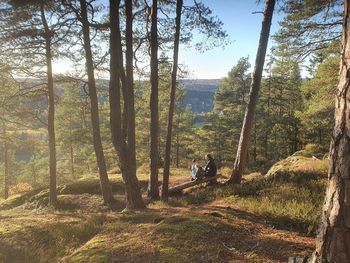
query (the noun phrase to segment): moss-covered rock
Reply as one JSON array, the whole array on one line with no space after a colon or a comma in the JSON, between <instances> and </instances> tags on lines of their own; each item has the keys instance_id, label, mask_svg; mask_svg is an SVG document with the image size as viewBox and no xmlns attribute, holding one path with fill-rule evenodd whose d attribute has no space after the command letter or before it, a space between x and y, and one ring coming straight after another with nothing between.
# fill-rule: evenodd
<instances>
[{"instance_id":1,"label":"moss-covered rock","mask_svg":"<svg viewBox=\"0 0 350 263\"><path fill-rule=\"evenodd\" d=\"M282 178L286 176L288 177L303 176L308 176L314 178L320 177L324 177L327 175L328 167L328 158L322 158L326 155L324 149L318 146L309 144L304 150L301 150L286 158L274 164L269 170L266 174L266 177L276 177Z\"/></svg>"}]
</instances>

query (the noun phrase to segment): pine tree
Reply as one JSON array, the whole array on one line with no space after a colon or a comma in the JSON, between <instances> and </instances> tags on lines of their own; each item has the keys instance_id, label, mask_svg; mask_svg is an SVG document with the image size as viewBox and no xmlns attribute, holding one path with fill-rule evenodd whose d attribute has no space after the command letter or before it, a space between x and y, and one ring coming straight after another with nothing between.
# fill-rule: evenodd
<instances>
[{"instance_id":1,"label":"pine tree","mask_svg":"<svg viewBox=\"0 0 350 263\"><path fill-rule=\"evenodd\" d=\"M235 162L232 174L228 182L239 183L241 182L242 175L246 164L247 153L248 149L248 144L252 127L258 95L259 90L262 76L262 73L264 65L265 57L270 30L275 3L275 0L266 0L264 15L260 37L258 50L256 58L255 67L252 78L252 81L249 95L249 99L244 119L240 138Z\"/></svg>"},{"instance_id":2,"label":"pine tree","mask_svg":"<svg viewBox=\"0 0 350 263\"><path fill-rule=\"evenodd\" d=\"M158 0L152 0L151 21L150 44L150 68L151 72L150 77L151 86L150 103L151 114L150 125L150 173L148 189L148 196L153 199L159 199L158 171L159 165L159 123L158 90L158 28L157 24L158 22Z\"/></svg>"},{"instance_id":3,"label":"pine tree","mask_svg":"<svg viewBox=\"0 0 350 263\"><path fill-rule=\"evenodd\" d=\"M94 64L91 46L90 29L88 17L87 4L85 0L79 0L80 6L81 17L76 18L81 22L82 28L83 39L83 43L85 54L86 66L86 70L88 78L88 82L89 94L91 106L91 118L93 137L93 141L96 157L100 178L101 191L103 196L104 202L109 205L113 203L114 199L109 182L103 148L101 139L99 118L98 105L98 101L96 89L96 84L94 70Z\"/></svg>"},{"instance_id":4,"label":"pine tree","mask_svg":"<svg viewBox=\"0 0 350 263\"><path fill-rule=\"evenodd\" d=\"M173 123L173 119L175 104L175 95L177 82L178 59L179 51L180 33L181 19L181 15L183 3L183 0L177 0L176 9L175 35L174 43L173 62L171 85L169 110L167 130L167 134L165 152L162 190L162 196L161 194L163 200L167 200L168 196L168 190L170 167L170 162L172 134Z\"/></svg>"},{"instance_id":5,"label":"pine tree","mask_svg":"<svg viewBox=\"0 0 350 263\"><path fill-rule=\"evenodd\" d=\"M133 19L132 4L132 0L127 0L125 8L126 18L126 68L124 72L119 13L120 1L114 1L110 0L110 19L111 23L110 46L110 84L109 88L110 110L110 121L112 136L112 141L118 155L122 174L125 185L126 202L126 206L125 210L135 210L144 209L144 205L141 194L136 175L136 153L135 149L136 145L135 126L134 86L133 81L133 44L132 23ZM121 104L121 90L122 90L124 102L124 112L122 115ZM127 115L127 122L125 119ZM122 120L123 115L124 121Z\"/></svg>"},{"instance_id":6,"label":"pine tree","mask_svg":"<svg viewBox=\"0 0 350 263\"><path fill-rule=\"evenodd\" d=\"M42 83L47 87L48 107L47 126L49 142L49 163L50 185L50 204L54 206L57 204L56 179L56 144L54 115L55 111L53 70L52 65L54 42L58 45L57 34L57 28L61 26L63 22L59 18L57 3L54 1L29 1L15 0L13 1L7 1L7 6L2 10L4 15L1 21L1 25L4 30L1 36L3 42L1 45L2 51L7 57L6 61L14 68L14 72L32 77L37 77L38 65L45 65L47 71L38 75L42 79L44 75L47 80ZM50 21L46 18L48 12L53 17ZM8 61L10 57L12 61Z\"/></svg>"},{"instance_id":7,"label":"pine tree","mask_svg":"<svg viewBox=\"0 0 350 263\"><path fill-rule=\"evenodd\" d=\"M280 23L280 30L274 35L274 39L280 43L288 52L290 56L296 56L298 59L303 60L318 51L327 48L335 42L340 42L342 18L341 10L342 0L316 0L302 1L286 0L280 9L286 14L284 18Z\"/></svg>"},{"instance_id":8,"label":"pine tree","mask_svg":"<svg viewBox=\"0 0 350 263\"><path fill-rule=\"evenodd\" d=\"M349 117L349 108L347 103L347 99L349 95L349 77L348 70L350 65L347 57L350 51L350 43L349 39L350 29L350 1L344 0L344 12L342 46L343 46L340 69L340 75L335 102L335 124L331 140L330 155L330 165L328 177L328 185L323 209L321 222L316 243L316 250L313 258L310 262L350 262L350 256L349 252L350 234L348 230L350 209L348 204L349 184L349 171L350 167L349 152L350 147L347 132L349 128L348 115Z\"/></svg>"}]
</instances>

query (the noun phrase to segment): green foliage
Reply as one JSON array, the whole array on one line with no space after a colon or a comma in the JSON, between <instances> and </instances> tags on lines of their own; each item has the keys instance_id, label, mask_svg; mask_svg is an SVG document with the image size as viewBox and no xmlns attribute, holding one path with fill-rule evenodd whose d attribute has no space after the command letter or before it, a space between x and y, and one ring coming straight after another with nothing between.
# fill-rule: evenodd
<instances>
[{"instance_id":1,"label":"green foliage","mask_svg":"<svg viewBox=\"0 0 350 263\"><path fill-rule=\"evenodd\" d=\"M264 170L276 161L289 155L299 149L302 145L300 131L301 127L300 120L296 113L302 109L301 79L299 65L294 61L288 58L283 54L271 56L268 63L267 76L263 81L261 87L261 91L256 111L255 123L251 137L249 156L250 161L249 166L252 169ZM214 106L214 110L207 116L206 121L202 129L196 129L197 139L202 142L206 151L213 153L219 163L229 165L233 162L239 139L244 115L247 104L251 79L248 73L250 66L248 62L248 58L241 58L228 74L228 77L224 79L215 97Z\"/></svg>"},{"instance_id":2,"label":"green foliage","mask_svg":"<svg viewBox=\"0 0 350 263\"><path fill-rule=\"evenodd\" d=\"M171 161L174 166L182 166L187 165L191 152L192 140L191 142L192 127L194 120L193 113L183 105L184 91L183 87L178 85L176 92L175 110L173 124L173 128ZM149 84L145 82L138 82L136 88L136 93L137 95L135 103L136 107L136 133L137 159L139 164L148 163L149 157L149 131L150 111L149 107L150 91ZM164 61L160 64L159 71L159 109L160 159L164 156L165 145L169 104L171 76L171 64ZM161 167L163 161L162 159L159 160Z\"/></svg>"},{"instance_id":3,"label":"green foliage","mask_svg":"<svg viewBox=\"0 0 350 263\"><path fill-rule=\"evenodd\" d=\"M241 128L246 104L247 104L249 90L250 76L248 72L250 65L247 58L241 58L228 74L228 75L222 82L214 98L214 109L206 118L205 124L202 128L193 130L195 131L196 158L204 156L205 153L209 152L213 154L219 163L225 163L232 162L234 157Z\"/></svg>"},{"instance_id":4,"label":"green foliage","mask_svg":"<svg viewBox=\"0 0 350 263\"><path fill-rule=\"evenodd\" d=\"M283 56L270 58L267 72L269 75L262 83L260 99L258 103L256 117L256 155L263 160L271 165L274 162L291 154L300 148L300 121L294 113L302 108L302 100L300 88L301 80L299 65L295 62Z\"/></svg>"},{"instance_id":5,"label":"green foliage","mask_svg":"<svg viewBox=\"0 0 350 263\"><path fill-rule=\"evenodd\" d=\"M287 50L288 56L302 60L311 55L316 55L317 59L313 58L311 61L316 61L323 57L321 54L316 54L322 50L327 48L331 45L336 42L338 52L340 51L339 42L341 34L342 14L342 1L338 0L313 0L301 1L287 0L280 6L283 12L286 14L284 18L280 23L280 30L275 34L274 38L283 49Z\"/></svg>"},{"instance_id":6,"label":"green foliage","mask_svg":"<svg viewBox=\"0 0 350 263\"><path fill-rule=\"evenodd\" d=\"M303 82L301 89L303 94L304 104L304 110L297 113L302 121L304 128L304 139L306 142L317 143L321 145L328 144L332 128L334 124L334 100L338 81L339 63L339 58L335 56L331 55L316 69L312 78Z\"/></svg>"},{"instance_id":7,"label":"green foliage","mask_svg":"<svg viewBox=\"0 0 350 263\"><path fill-rule=\"evenodd\" d=\"M53 212L48 206L48 160L46 122L46 83L40 79L46 74L40 67L46 63L41 51L45 40L38 10L33 6L11 9L6 3L1 11L0 26L5 29L0 34L0 59L9 65L0 64L1 93L0 97L1 133L0 137L1 153L8 145L9 181L11 187L27 182L35 189L0 202L0 217L5 219L0 222L0 261L29 262L63 261L68 262L105 262L117 259L122 261L177 262L228 261L233 253L244 260L262 262L281 261L273 256L266 257L266 248L273 240L259 236L248 226L266 220L276 227L294 230L308 234L314 234L324 193L328 164L322 146L327 144L327 136L333 123L331 118L338 65L336 55L339 48L339 1L287 1L283 7L287 14L275 38L278 42L269 59L256 112L256 119L251 139L249 159L251 169L265 171L273 162L281 160L270 168L265 178L259 172L246 178L241 186L200 186L192 189L184 196L171 198L168 203L156 202L149 205L152 209L139 213L123 214L111 213L101 206L99 178L92 176L98 171L92 144L89 104L83 91L83 81L61 80L56 88L56 121L59 207ZM172 148L172 165L186 167L191 159L200 157L210 151L221 165L232 164L239 139L243 118L249 95L250 75L248 58L241 58L224 79L214 99L214 110L206 116L204 125L194 126L195 114L183 106L184 90L179 84L177 91ZM181 41L188 42L195 30L205 34L203 41L195 46L201 50L225 43L227 36L219 19L201 2L185 8ZM149 83L139 80L136 85L136 126L138 173L142 190L147 186L149 150ZM110 177L111 186L117 200L115 209L124 206L124 188L110 136L106 81L100 80L98 93L101 130L108 168L116 175ZM159 87L160 131L160 152L163 157L168 110L171 64L161 58ZM64 17L59 11L63 10L47 9L53 40L53 59L60 55L60 42L71 35L58 24ZM94 27L93 43L96 69L103 72L106 61L104 53L104 32ZM142 1L135 1L135 39L142 39L145 31L144 14ZM166 16L160 19L161 42L165 49L172 42L171 29L174 20ZM312 53L311 66L312 79L302 81L298 60ZM11 81L9 64L15 69L12 74L37 78L26 82ZM175 181L189 175L189 170L171 169L171 179ZM97 11L95 18L99 20L106 8L94 8L91 2L91 11ZM79 48L73 46L72 60L79 64ZM61 46L68 50L74 42L78 42L79 34ZM216 200L222 206L213 211L213 206L197 207ZM4 164L0 163L0 181L4 181ZM168 12L172 2L164 1L161 6ZM233 241L236 247L227 249L225 242ZM242 218L253 220L241 228ZM138 43L141 51L147 45L146 41ZM300 150L308 142L319 143ZM229 204L243 210L235 213ZM258 241L260 247L248 252ZM228 176L230 169L226 167L223 173ZM141 58L137 51L134 57ZM283 248L292 247L292 242ZM237 242L235 235L242 239Z\"/></svg>"},{"instance_id":8,"label":"green foliage","mask_svg":"<svg viewBox=\"0 0 350 263\"><path fill-rule=\"evenodd\" d=\"M60 174L69 180L75 179L79 176L91 172L88 166L94 163L91 157L93 154L93 148L91 144L91 122L89 116L88 99L86 95L84 95L79 83L73 82L63 84L63 93L59 98L56 108L56 125L58 161L58 169Z\"/></svg>"}]
</instances>

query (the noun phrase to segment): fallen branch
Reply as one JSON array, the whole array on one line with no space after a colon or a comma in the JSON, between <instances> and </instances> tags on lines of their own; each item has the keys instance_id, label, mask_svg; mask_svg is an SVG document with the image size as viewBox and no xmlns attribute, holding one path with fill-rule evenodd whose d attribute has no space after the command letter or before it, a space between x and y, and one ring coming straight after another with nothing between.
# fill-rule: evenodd
<instances>
[{"instance_id":1,"label":"fallen branch","mask_svg":"<svg viewBox=\"0 0 350 263\"><path fill-rule=\"evenodd\" d=\"M215 180L220 177L221 177L221 174L217 174L216 176L212 177L206 177L192 181L181 184L173 187L169 188L169 194L172 194L177 193L187 188L197 185L207 182L209 182L213 180Z\"/></svg>"}]
</instances>

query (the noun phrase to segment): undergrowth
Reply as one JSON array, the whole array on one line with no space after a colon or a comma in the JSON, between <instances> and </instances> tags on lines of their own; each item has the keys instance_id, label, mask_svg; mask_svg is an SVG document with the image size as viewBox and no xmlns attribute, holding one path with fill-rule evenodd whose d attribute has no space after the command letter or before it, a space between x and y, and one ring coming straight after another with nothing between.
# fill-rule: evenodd
<instances>
[{"instance_id":1,"label":"undergrowth","mask_svg":"<svg viewBox=\"0 0 350 263\"><path fill-rule=\"evenodd\" d=\"M61 217L60 222L43 222L41 223L34 221L30 224L19 227L14 224L13 229L7 229L7 231L1 235L0 244L0 262L25 262L29 263L46 262L56 262L58 258L73 251L79 246L87 241L100 231L101 228L106 219L105 215L99 214L85 218L82 220L64 221ZM19 239L13 239L14 232L22 238Z\"/></svg>"},{"instance_id":2,"label":"undergrowth","mask_svg":"<svg viewBox=\"0 0 350 263\"><path fill-rule=\"evenodd\" d=\"M273 167L270 170L276 169L267 176L259 176L255 175L245 181L240 185L233 185L225 186L221 185L211 186L199 186L189 191L187 195L179 198L175 198L170 201L168 205L179 206L197 205L215 201L220 199L223 204L238 206L241 209L262 216L267 220L272 222L276 227L283 228L290 230L295 230L308 235L314 235L318 225L327 182L327 160L316 160L302 156L294 155L292 160L286 159L276 164L279 168Z\"/></svg>"},{"instance_id":3,"label":"undergrowth","mask_svg":"<svg viewBox=\"0 0 350 263\"><path fill-rule=\"evenodd\" d=\"M279 262L289 254L301 251L308 254L313 248L313 243L310 248L304 241L300 234L298 241L294 240L296 233L283 231L283 236L279 229L293 230L308 235L314 235L318 222L326 186L327 160L319 158L309 149L305 152L300 152L279 162L271 168L267 176L256 173L246 176L241 185L215 185L194 187L180 196L171 197L167 203L159 201L151 203L148 209L141 212L119 213L106 209L100 209L101 201L98 178L92 177L81 179L59 188L59 211L46 207L29 209L28 203L47 199L47 189L40 189L12 197L0 206L0 262L150 262L229 262L232 258L245 260L249 262ZM111 176L113 190L120 203L120 207L124 207L123 185L120 176ZM172 180L184 180L189 174L189 170L173 169ZM142 189L146 189L146 174L140 176ZM226 177L230 175L230 169L226 168L221 171ZM282 237L289 234L288 238Z\"/></svg>"}]
</instances>

